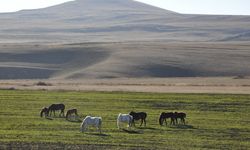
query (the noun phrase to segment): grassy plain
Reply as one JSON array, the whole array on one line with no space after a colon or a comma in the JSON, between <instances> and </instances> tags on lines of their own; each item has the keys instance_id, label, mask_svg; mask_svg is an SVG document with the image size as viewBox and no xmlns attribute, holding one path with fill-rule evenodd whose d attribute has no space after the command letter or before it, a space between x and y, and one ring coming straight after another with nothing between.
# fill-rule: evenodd
<instances>
[{"instance_id":1,"label":"grassy plain","mask_svg":"<svg viewBox=\"0 0 250 150\"><path fill-rule=\"evenodd\" d=\"M250 95L214 94L174 94L152 93L116 92L81 92L49 91L0 90L0 149L7 149L11 148L16 149L42 149L46 148L81 149L95 149L99 148L104 149L250 149ZM50 104L60 102L65 103L66 109L73 108L77 108L82 119L85 115L101 116L103 119L103 134L99 135L92 127L88 133L80 133L79 128L81 122L70 122L58 117L51 119L40 118L39 113L41 108ZM119 113L127 113L132 110L139 111L144 111L148 113L147 123L147 127L140 127L132 128L131 131L123 130L118 130L116 126L116 118ZM163 111L181 111L187 113L187 126L159 126L158 121L159 114Z\"/></svg>"}]
</instances>

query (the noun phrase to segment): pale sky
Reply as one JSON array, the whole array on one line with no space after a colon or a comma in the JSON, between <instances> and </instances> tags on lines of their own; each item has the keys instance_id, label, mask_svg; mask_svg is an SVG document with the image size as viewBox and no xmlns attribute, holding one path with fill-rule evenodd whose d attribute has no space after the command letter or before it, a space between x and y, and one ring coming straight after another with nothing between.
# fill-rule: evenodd
<instances>
[{"instance_id":1,"label":"pale sky","mask_svg":"<svg viewBox=\"0 0 250 150\"><path fill-rule=\"evenodd\" d=\"M137 0L139 1L160 7L169 10L175 11L180 13L197 14L214 14L235 15L250 15L250 0ZM33 9L46 7L54 5L65 2L69 1L71 0L0 0L0 12L10 12L17 11L23 9Z\"/></svg>"}]
</instances>

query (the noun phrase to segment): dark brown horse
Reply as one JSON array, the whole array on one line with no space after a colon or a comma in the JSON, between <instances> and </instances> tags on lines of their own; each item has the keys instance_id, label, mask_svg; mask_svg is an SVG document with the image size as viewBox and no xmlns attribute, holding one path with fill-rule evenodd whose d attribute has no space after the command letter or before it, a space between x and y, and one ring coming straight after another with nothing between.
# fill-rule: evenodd
<instances>
[{"instance_id":1,"label":"dark brown horse","mask_svg":"<svg viewBox=\"0 0 250 150\"><path fill-rule=\"evenodd\" d=\"M171 120L170 125L175 125L175 117L173 112L166 112L168 113L162 112L159 118L159 123L162 127L164 121L167 126L167 122L166 119L170 118Z\"/></svg>"},{"instance_id":2,"label":"dark brown horse","mask_svg":"<svg viewBox=\"0 0 250 150\"><path fill-rule=\"evenodd\" d=\"M61 115L64 116L65 105L63 104L53 104L48 107L50 108L48 108L50 113L48 114L51 116L52 111L54 114L55 117L55 111L61 111L59 115L60 117Z\"/></svg>"},{"instance_id":3,"label":"dark brown horse","mask_svg":"<svg viewBox=\"0 0 250 150\"><path fill-rule=\"evenodd\" d=\"M146 125L146 121L147 113L143 112L137 112L139 113L132 111L128 114L131 115L133 118L132 122L134 125L135 127L135 120L141 120L141 122L140 126L142 126L143 122L145 127Z\"/></svg>"},{"instance_id":4,"label":"dark brown horse","mask_svg":"<svg viewBox=\"0 0 250 150\"><path fill-rule=\"evenodd\" d=\"M68 117L74 114L76 116L78 116L77 111L77 109L71 109L67 111L66 115L66 119L68 119Z\"/></svg>"},{"instance_id":5,"label":"dark brown horse","mask_svg":"<svg viewBox=\"0 0 250 150\"><path fill-rule=\"evenodd\" d=\"M42 118L44 113L45 117L48 117L49 113L49 109L46 107L45 107L41 110L40 114L40 118L41 116Z\"/></svg>"},{"instance_id":6,"label":"dark brown horse","mask_svg":"<svg viewBox=\"0 0 250 150\"><path fill-rule=\"evenodd\" d=\"M174 115L176 123L177 125L178 123L178 119L180 119L180 123L184 124L185 126L185 122L186 114L182 112L178 113L179 112L175 112Z\"/></svg>"}]
</instances>

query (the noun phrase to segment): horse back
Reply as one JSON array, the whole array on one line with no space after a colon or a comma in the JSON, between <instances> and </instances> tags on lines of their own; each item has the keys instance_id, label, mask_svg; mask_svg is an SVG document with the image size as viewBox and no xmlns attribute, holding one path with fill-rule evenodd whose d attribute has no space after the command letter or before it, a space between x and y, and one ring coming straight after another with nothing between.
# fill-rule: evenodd
<instances>
[{"instance_id":1,"label":"horse back","mask_svg":"<svg viewBox=\"0 0 250 150\"><path fill-rule=\"evenodd\" d=\"M65 105L61 103L62 104L54 104L50 105L49 109L52 110L64 110L65 109Z\"/></svg>"}]
</instances>

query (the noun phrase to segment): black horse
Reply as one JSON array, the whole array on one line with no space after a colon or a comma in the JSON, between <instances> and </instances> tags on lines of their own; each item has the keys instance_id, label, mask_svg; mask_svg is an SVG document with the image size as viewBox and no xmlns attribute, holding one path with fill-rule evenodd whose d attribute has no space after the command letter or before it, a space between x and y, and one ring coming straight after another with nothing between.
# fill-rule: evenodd
<instances>
[{"instance_id":1,"label":"black horse","mask_svg":"<svg viewBox=\"0 0 250 150\"><path fill-rule=\"evenodd\" d=\"M46 107L45 107L41 110L40 114L40 118L41 116L42 118L44 113L45 117L48 117L49 113L49 109Z\"/></svg>"},{"instance_id":2,"label":"black horse","mask_svg":"<svg viewBox=\"0 0 250 150\"><path fill-rule=\"evenodd\" d=\"M77 111L77 109L71 109L67 111L66 115L66 119L69 119L67 118L73 114L76 114L74 115L78 116Z\"/></svg>"},{"instance_id":3,"label":"black horse","mask_svg":"<svg viewBox=\"0 0 250 150\"><path fill-rule=\"evenodd\" d=\"M54 114L55 117L55 111L61 110L59 111L61 111L59 115L60 117L61 115L64 116L65 105L63 104L53 104L48 107L50 108L48 108L50 113L48 114L51 116L52 111Z\"/></svg>"},{"instance_id":4,"label":"black horse","mask_svg":"<svg viewBox=\"0 0 250 150\"><path fill-rule=\"evenodd\" d=\"M133 111L132 111L128 114L131 115L133 118L132 122L134 125L135 127L135 120L141 120L141 122L140 126L142 126L143 122L145 127L146 125L146 121L147 113L143 112L139 112L137 113Z\"/></svg>"},{"instance_id":5,"label":"black horse","mask_svg":"<svg viewBox=\"0 0 250 150\"><path fill-rule=\"evenodd\" d=\"M164 120L166 125L167 125L167 123L166 119L170 118L171 120L170 124L173 125L175 125L175 117L173 112L166 112L168 113L162 112L159 118L159 123L162 127Z\"/></svg>"},{"instance_id":6,"label":"black horse","mask_svg":"<svg viewBox=\"0 0 250 150\"><path fill-rule=\"evenodd\" d=\"M175 117L176 124L178 124L178 120L179 118L181 122L179 122L185 125L185 122L186 114L182 112L179 113L177 112L174 113L174 119Z\"/></svg>"}]
</instances>

